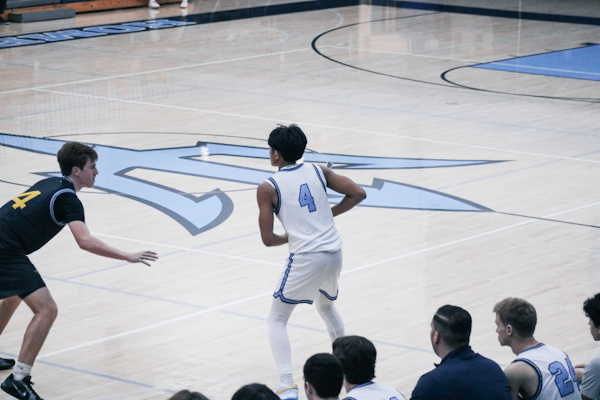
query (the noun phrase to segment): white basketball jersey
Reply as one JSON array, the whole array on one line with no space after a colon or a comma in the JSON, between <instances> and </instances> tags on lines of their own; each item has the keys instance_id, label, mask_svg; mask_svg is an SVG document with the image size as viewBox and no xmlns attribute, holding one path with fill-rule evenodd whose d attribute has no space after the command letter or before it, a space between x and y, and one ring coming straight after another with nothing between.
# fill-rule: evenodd
<instances>
[{"instance_id":1,"label":"white basketball jersey","mask_svg":"<svg viewBox=\"0 0 600 400\"><path fill-rule=\"evenodd\" d=\"M329 251L338 251L342 245L341 239L334 225L333 216L326 192L326 182L321 168L314 164L302 163L304 164L286 166L267 180L276 190L278 198L277 206L274 211L288 235L290 254L299 253Z\"/></svg>"},{"instance_id":2,"label":"white basketball jersey","mask_svg":"<svg viewBox=\"0 0 600 400\"><path fill-rule=\"evenodd\" d=\"M370 382L353 387L342 400L406 400L406 398L394 388L373 382Z\"/></svg>"},{"instance_id":3,"label":"white basketball jersey","mask_svg":"<svg viewBox=\"0 0 600 400\"><path fill-rule=\"evenodd\" d=\"M525 361L537 371L539 379L538 388L535 395L530 400L581 400L581 395L579 386L571 361L565 353L557 348L540 343L534 347L525 350L518 355L515 361Z\"/></svg>"}]
</instances>

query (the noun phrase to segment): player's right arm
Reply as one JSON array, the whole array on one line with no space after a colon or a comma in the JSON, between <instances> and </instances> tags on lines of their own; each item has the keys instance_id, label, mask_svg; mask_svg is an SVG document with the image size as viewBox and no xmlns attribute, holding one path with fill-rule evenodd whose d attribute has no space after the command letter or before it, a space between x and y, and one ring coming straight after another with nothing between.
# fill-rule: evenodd
<instances>
[{"instance_id":1,"label":"player's right arm","mask_svg":"<svg viewBox=\"0 0 600 400\"><path fill-rule=\"evenodd\" d=\"M519 400L519 394L521 394L523 399L530 399L536 393L540 377L535 369L524 361L515 361L508 366L504 371L509 383L511 391L511 400Z\"/></svg>"},{"instance_id":2,"label":"player's right arm","mask_svg":"<svg viewBox=\"0 0 600 400\"><path fill-rule=\"evenodd\" d=\"M86 224L82 221L77 220L69 223L69 227L78 245L82 249L97 255L127 261L132 263L136 263L140 262L150 267L150 261L155 261L159 258L156 253L151 251L145 251L133 253L127 253L110 246L98 239L92 236Z\"/></svg>"},{"instance_id":3,"label":"player's right arm","mask_svg":"<svg viewBox=\"0 0 600 400\"><path fill-rule=\"evenodd\" d=\"M321 167L327 182L327 187L337 192L345 195L345 197L337 204L332 207L332 212L334 217L343 213L349 210L366 198L366 193L363 188L358 185L350 179L341 175L336 174L332 169L325 167Z\"/></svg>"},{"instance_id":4,"label":"player's right arm","mask_svg":"<svg viewBox=\"0 0 600 400\"><path fill-rule=\"evenodd\" d=\"M261 238L265 246L276 246L288 243L288 238L287 234L281 235L275 234L273 230L274 226L274 209L277 205L277 194L274 188L269 184L264 182L257 188L257 199L259 210L259 227L261 235Z\"/></svg>"}]
</instances>

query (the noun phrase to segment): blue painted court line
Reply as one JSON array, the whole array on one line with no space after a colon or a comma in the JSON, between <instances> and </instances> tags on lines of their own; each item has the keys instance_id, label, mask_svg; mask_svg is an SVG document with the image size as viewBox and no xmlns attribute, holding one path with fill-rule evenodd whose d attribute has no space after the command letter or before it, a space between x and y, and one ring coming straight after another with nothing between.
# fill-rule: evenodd
<instances>
[{"instance_id":1,"label":"blue painted court line","mask_svg":"<svg viewBox=\"0 0 600 400\"><path fill-rule=\"evenodd\" d=\"M559 77L585 80L600 81L600 45L592 45L584 47L516 58L471 66L473 67L485 69L506 71L511 72Z\"/></svg>"}]
</instances>

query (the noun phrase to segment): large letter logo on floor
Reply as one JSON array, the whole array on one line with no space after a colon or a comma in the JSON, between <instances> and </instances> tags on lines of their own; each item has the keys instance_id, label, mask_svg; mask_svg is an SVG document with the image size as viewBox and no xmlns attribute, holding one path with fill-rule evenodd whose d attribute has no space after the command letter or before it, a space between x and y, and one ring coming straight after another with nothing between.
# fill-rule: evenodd
<instances>
[{"instance_id":1,"label":"large letter logo on floor","mask_svg":"<svg viewBox=\"0 0 600 400\"><path fill-rule=\"evenodd\" d=\"M151 206L170 216L195 235L215 227L227 219L233 211L233 204L230 198L218 188L199 197L125 175L135 169L147 169L258 185L275 172L210 162L207 157L196 159L206 153L218 160L218 156L230 156L269 159L269 150L265 148L250 147L213 143L198 143L189 147L146 150L142 151L129 149L95 145L101 164L101 172L96 179L95 188L130 198ZM446 194L400 183L374 178L372 185L363 187L367 193L367 198L360 206L407 209L481 212L491 210L480 205ZM369 157L314 153L305 153L305 162L330 163L333 168L354 169L411 169L475 165L499 162L476 160L472 161ZM0 145L54 156L66 141L0 134ZM340 201L341 195L329 190L330 202L334 204ZM59 173L47 173L43 175L61 176Z\"/></svg>"}]
</instances>

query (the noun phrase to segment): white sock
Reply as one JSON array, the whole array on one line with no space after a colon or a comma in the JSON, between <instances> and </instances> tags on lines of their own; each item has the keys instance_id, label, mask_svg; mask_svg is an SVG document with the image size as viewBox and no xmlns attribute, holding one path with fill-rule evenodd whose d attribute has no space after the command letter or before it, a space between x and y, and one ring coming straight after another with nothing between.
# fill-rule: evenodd
<instances>
[{"instance_id":1,"label":"white sock","mask_svg":"<svg viewBox=\"0 0 600 400\"><path fill-rule=\"evenodd\" d=\"M287 322L296 304L288 304L283 302L276 298L273 298L272 306L268 320L269 339L272 350L278 369L280 377L280 384L277 390L281 390L293 385L293 381L291 353L291 348L286 328Z\"/></svg>"},{"instance_id":2,"label":"white sock","mask_svg":"<svg viewBox=\"0 0 600 400\"><path fill-rule=\"evenodd\" d=\"M13 376L14 380L19 381L21 381L31 374L32 366L26 364L19 361L17 361L14 366L13 369Z\"/></svg>"}]
</instances>

